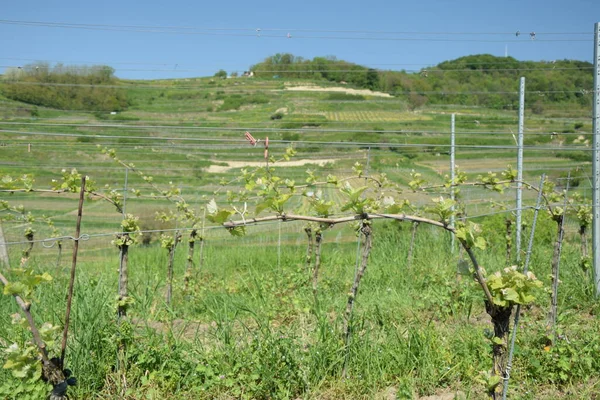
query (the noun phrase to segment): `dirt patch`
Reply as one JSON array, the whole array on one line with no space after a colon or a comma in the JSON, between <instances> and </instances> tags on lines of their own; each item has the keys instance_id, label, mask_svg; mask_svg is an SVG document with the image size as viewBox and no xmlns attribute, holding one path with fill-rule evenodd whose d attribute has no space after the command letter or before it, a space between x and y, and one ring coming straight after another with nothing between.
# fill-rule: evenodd
<instances>
[{"instance_id":1,"label":"dirt patch","mask_svg":"<svg viewBox=\"0 0 600 400\"><path fill-rule=\"evenodd\" d=\"M386 97L390 98L394 96L389 95L391 94L381 92L373 91L369 89L355 89L340 87L327 87L327 88L315 86L291 86L286 88L286 90L295 91L305 91L328 92L341 92L349 94L358 95L372 96L381 97Z\"/></svg>"},{"instance_id":2,"label":"dirt patch","mask_svg":"<svg viewBox=\"0 0 600 400\"><path fill-rule=\"evenodd\" d=\"M232 169L248 167L258 167L265 166L265 162L259 162L249 161L245 162L237 161L218 161L221 163L226 163L228 166L215 165L211 165L206 171L209 173L221 173L226 172ZM284 162L278 162L275 166L282 167L287 167L302 166L312 164L323 166L328 163L333 163L336 161L333 159L299 159L301 160L296 160Z\"/></svg>"}]
</instances>

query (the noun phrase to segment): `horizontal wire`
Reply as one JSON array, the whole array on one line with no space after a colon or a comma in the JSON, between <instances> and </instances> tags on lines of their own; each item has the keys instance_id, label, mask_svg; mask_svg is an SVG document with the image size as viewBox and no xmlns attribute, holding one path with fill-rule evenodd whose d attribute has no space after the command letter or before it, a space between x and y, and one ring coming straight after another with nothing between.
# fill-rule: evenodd
<instances>
[{"instance_id":1,"label":"horizontal wire","mask_svg":"<svg viewBox=\"0 0 600 400\"><path fill-rule=\"evenodd\" d=\"M590 39L538 39L536 34L532 32L531 38L536 40L525 39L521 40L517 39L505 40L470 39L415 38L401 37L382 37L360 36L323 36L291 35L289 31L287 34L277 35L264 34L261 29L256 29L251 33L232 33L242 29L227 30L216 28L192 31L181 28L150 27L146 26L90 24L33 21L15 20L11 20L1 19L0 24L24 26L37 27L44 27L78 29L98 31L109 31L143 33L156 33L186 35L221 36L240 37L274 38L287 39L310 39L333 40L359 40L382 41L416 41L439 42L505 42L517 43L540 42L589 42L593 41L591 32L589 33ZM338 31L337 33L344 33L342 31ZM273 30L273 32L282 32L278 31ZM306 30L303 32L312 32ZM509 35L515 35L514 32Z\"/></svg>"},{"instance_id":2,"label":"horizontal wire","mask_svg":"<svg viewBox=\"0 0 600 400\"><path fill-rule=\"evenodd\" d=\"M191 137L187 138L177 137L137 136L129 136L95 135L89 135L62 133L40 132L26 132L20 131L0 130L0 133L10 133L24 135L49 136L66 137L83 137L106 138L124 138L133 139L156 140L189 141L198 141L202 142L209 141L216 141L237 142L244 143L243 139L228 139L226 138L214 139ZM445 148L451 147L449 144L421 144L381 143L359 142L337 142L315 141L300 141L305 144L322 144L326 143L338 146L355 147L365 147L377 145L384 147L394 147L396 148L422 146L431 146ZM566 147L567 146L560 147L538 146L532 145L523 147L523 149L540 151L541 150L571 150L592 151L592 148ZM514 145L510 146L492 145L456 145L455 148L508 149L515 149ZM274 139L269 142L278 143L299 143L298 141L280 140Z\"/></svg>"},{"instance_id":3,"label":"horizontal wire","mask_svg":"<svg viewBox=\"0 0 600 400\"><path fill-rule=\"evenodd\" d=\"M9 246L36 243L41 243L44 248L52 248L56 242L64 240L83 241L88 241L92 239L108 237L116 237L124 234L125 232L119 231L114 232L91 234L83 233L77 238L68 235L32 240L17 241L0 243L0 246ZM183 227L178 228L143 230L128 233L132 234L157 233L180 232L197 231L201 228ZM520 210L518 208L507 209L487 212L487 213L466 216L465 219L470 220L494 215L510 213ZM223 230L228 228L221 225L215 225L211 226L204 226L203 230L212 230L216 229ZM261 226L278 224L280 221L269 221L258 224L249 224L245 226ZM532 206L525 206L520 208L521 212L536 208ZM488 203L486 200L478 203L468 203L467 205L481 204ZM303 221L284 221L289 222L301 223ZM570 208L579 204L570 204ZM582 206L587 203L581 203ZM336 215L332 215L334 218ZM46 243L52 243L49 245Z\"/></svg>"},{"instance_id":4,"label":"horizontal wire","mask_svg":"<svg viewBox=\"0 0 600 400\"><path fill-rule=\"evenodd\" d=\"M43 62L69 64L77 64L81 63L86 64L135 65L175 66L187 65L185 63L173 61L166 62L152 62L132 61L128 62L124 61L90 61L60 60L12 57L0 57L0 60L15 60L20 61ZM530 62L545 64L556 64L554 63L568 64L582 61L569 59L546 61L512 61L496 62L474 61L466 61L458 59L454 60L469 65L514 65L515 63ZM368 63L369 65L392 66L423 66L423 68L432 68L445 63L433 62L425 62L423 63ZM347 61L337 59L332 61L346 62Z\"/></svg>"},{"instance_id":5,"label":"horizontal wire","mask_svg":"<svg viewBox=\"0 0 600 400\"><path fill-rule=\"evenodd\" d=\"M0 22L5 23L41 24L54 25L83 26L106 27L135 28L152 29L176 29L189 30L194 29L212 31L251 31L255 32L266 31L278 31L287 32L291 31L306 32L337 33L357 33L380 34L407 34L454 35L520 35L520 31L504 32L463 32L441 31L396 31L374 30L345 30L293 28L252 28L246 27L226 28L204 27L178 26L163 26L131 25L76 23L41 21L11 20L0 20ZM537 32L537 34L558 35L589 35L593 32Z\"/></svg>"},{"instance_id":6,"label":"horizontal wire","mask_svg":"<svg viewBox=\"0 0 600 400\"><path fill-rule=\"evenodd\" d=\"M403 72L420 72L435 73L458 72L480 73L499 72L513 72L536 71L562 71L585 70L593 70L594 68L591 64L590 66L572 67L553 67L543 68L537 67L509 68L505 69L499 68L480 68L474 69L468 68L450 69L436 67L423 69L403 70ZM317 73L370 73L373 68L356 65L362 69L326 69L322 70L314 69L294 69L272 70L261 70L263 69L252 70L255 74L260 73L278 73L301 74L308 73L312 74ZM161 72L176 73L203 72L209 69L149 69L127 68L112 68L116 71L139 72ZM78 67L64 66L64 72L79 71L90 71L90 67ZM0 65L0 68L16 68L21 69L21 66L9 65ZM399 72L378 69L374 69L378 72ZM60 73L60 71L50 71L50 73ZM241 77L238 79L245 79Z\"/></svg>"},{"instance_id":7,"label":"horizontal wire","mask_svg":"<svg viewBox=\"0 0 600 400\"><path fill-rule=\"evenodd\" d=\"M298 98L293 100L296 104L311 105L318 103L335 104L370 105L375 104L406 104L406 100L392 97L380 100L370 99L343 100ZM13 107L4 107L0 106L0 109L7 110L28 110L34 107L39 111L62 112L68 112L88 114L99 112L105 114L110 112L106 110L94 109L79 110L73 109L60 109L25 103L21 105L16 101L3 103ZM413 114L406 110L366 110L342 110L297 112L300 115L323 115L323 113L347 112L390 113ZM480 105L464 106L461 108L449 108L433 107L438 104L432 104L425 114L447 115L453 113L453 110L474 109L482 109ZM572 108L546 108L547 104L543 105L544 112L554 111L577 112L591 112L590 108L579 106L575 103L562 103ZM460 115L460 111L455 111L459 118L456 122L461 122L460 117L475 118L485 116L491 121L511 120L518 119L517 116L500 119L493 119L497 117L478 114ZM131 108L118 113L120 114L156 114L156 111ZM508 103L499 108L495 109L496 112L505 113L517 110L518 105ZM202 113L203 111L192 110L185 111L179 111L170 115L181 115ZM548 117L541 115L526 116L527 119L544 119ZM593 95L592 91L584 95ZM211 103L215 99L206 99ZM185 100L169 100L175 102ZM290 114L293 120L295 114ZM534 90L531 94L538 94ZM140 122L138 119L132 122ZM455 106L451 104L447 106Z\"/></svg>"},{"instance_id":8,"label":"horizontal wire","mask_svg":"<svg viewBox=\"0 0 600 400\"><path fill-rule=\"evenodd\" d=\"M6 121L0 121L0 125L17 125L59 127L94 128L111 128L137 130L160 129L168 130L201 131L240 132L251 130L257 132L296 132L300 131L305 132L324 132L347 133L376 133L380 132L406 134L406 133L425 134L449 134L449 131L407 130L369 130L361 129L305 127L299 128L260 127L252 126L226 127L196 126L143 125L101 124L81 124L59 123L26 123ZM86 135L80 134L85 137L135 138L160 139L160 137L153 136L135 137L120 135ZM515 134L512 132L470 131L460 132L462 134ZM175 140L184 140L189 139L206 141L210 139L205 138L189 137L176 137ZM0 129L0 133L4 132L9 133L21 133L26 134L34 132L7 130ZM550 130L550 132L536 132L538 133L550 135L558 133ZM290 140L273 141L274 143L281 142L289 142ZM213 138L212 140L227 140L223 138ZM576 132L576 134L585 134L581 133Z\"/></svg>"},{"instance_id":9,"label":"horizontal wire","mask_svg":"<svg viewBox=\"0 0 600 400\"><path fill-rule=\"evenodd\" d=\"M38 86L63 87L86 87L101 88L124 89L129 89L133 88L140 89L169 89L186 90L213 89L215 86L208 86L207 87L175 85L168 86L162 85L141 85L135 86L124 84L118 85L96 84L53 83L41 82L7 81L3 81L7 84L25 85ZM463 91L459 92L447 91L414 91L396 92L394 96L405 94L435 94L446 95L469 94L483 94L487 95L494 94L517 94L520 92L516 89L511 91ZM582 94L594 93L594 89L587 89L584 88L576 90L565 90L531 91L526 90L526 93L538 94L565 93L584 93ZM225 91L228 93L249 93L246 91L236 88L235 90ZM300 92L305 91L316 91L311 88L306 88L300 87L303 89L292 89L292 91ZM290 85L280 91L296 87ZM254 89L259 92L262 89Z\"/></svg>"}]
</instances>

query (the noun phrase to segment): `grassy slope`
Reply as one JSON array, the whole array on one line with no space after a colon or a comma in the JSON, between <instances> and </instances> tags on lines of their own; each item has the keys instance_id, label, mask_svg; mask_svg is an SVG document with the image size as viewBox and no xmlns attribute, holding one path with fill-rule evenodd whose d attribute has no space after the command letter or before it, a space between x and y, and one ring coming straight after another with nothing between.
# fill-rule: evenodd
<instances>
[{"instance_id":1,"label":"grassy slope","mask_svg":"<svg viewBox=\"0 0 600 400\"><path fill-rule=\"evenodd\" d=\"M457 165L472 176L492 170L498 171L515 162L515 150L491 148L484 146L513 146L517 123L516 112L457 106L432 106L409 112L403 99L395 98L368 97L363 100L331 100L329 93L285 91L285 85L304 85L312 83L303 80L243 79L216 80L201 78L183 80L149 81L126 81L121 84L127 88L132 105L128 110L117 115L64 111L39 108L37 118L29 117L30 106L0 98L2 122L1 129L28 132L45 132L81 135L76 137L33 136L15 133L0 133L0 172L15 175L34 172L39 184L46 184L64 168L75 168L97 180L100 187L106 183L118 187L124 186L124 170L99 154L98 145L116 148L121 158L152 174L161 185L171 181L183 186L184 194L192 199L211 194L215 185L223 178L230 180L237 174L237 170L213 174L206 174L207 167L230 161L261 161L262 150L248 147L242 133L247 129L260 139L268 135L271 140L293 140L299 152L297 158L332 159L329 172L344 176L356 160L367 163L372 170L385 172L395 181L406 184L410 170L419 170L428 180L437 181L449 171L449 113L457 112L457 146L461 146L457 151ZM579 132L589 140L590 120L575 112L571 118L553 118L553 111L541 116L528 114L525 160L526 178L534 181L542 170L554 177L566 174L565 169L583 166L586 172L590 164L563 158L572 152L561 151L560 146L586 146L572 143L578 137L577 133L560 134L553 138L540 132ZM218 111L224 102L236 95L243 99L261 97L265 103L242 105L238 110ZM311 144L312 141L331 142L389 143L407 146L392 151L389 147L374 144L368 154L365 146L334 146ZM151 140L157 136L194 139L211 138L216 140L205 142ZM53 215L52 205L44 200L33 208ZM290 177L300 179L306 166L289 169ZM129 186L144 189L144 184L136 177L130 177ZM269 118L279 109L286 113L279 121ZM535 146L554 146L556 151L537 151ZM270 150L276 155L280 151L275 143ZM232 139L236 142L219 142L219 138ZM96 123L97 127L77 126ZM27 144L31 144L31 153L27 152ZM93 137L105 134L111 138ZM471 197L476 198L481 195L474 192Z\"/></svg>"},{"instance_id":2,"label":"grassy slope","mask_svg":"<svg viewBox=\"0 0 600 400\"><path fill-rule=\"evenodd\" d=\"M399 399L459 389L478 399L477 371L488 369L488 344L481 332L488 326L477 291L468 280L455 278L456 256L447 255L447 239L422 231L412 272L405 271L408 231L399 237L379 236L358 304L350 364L351 380L338 379L343 355L339 337L341 311L353 273L355 240L348 231L328 232L319 307L316 311L303 266L304 240L298 226L283 225L283 257L278 271L272 227L253 228L246 239L232 239L220 230L211 230L207 240L206 264L192 290L185 297L178 289L172 309L162 303L165 252L159 248L133 249L131 257L132 290L137 301L131 314L140 327L126 335L133 364L126 378L132 399L159 395L194 398L261 398L297 396L311 398L383 398L386 390L396 390ZM18 125L2 125L2 129L82 134L88 137L60 139L0 133L0 173L34 173L41 185L47 183L65 167L76 167L100 182L123 187L125 171L100 155L96 144L117 148L120 157L149 172L162 187L172 180L195 207L211 196L221 178L233 179L237 171L207 174L206 167L229 161L261 161L263 149L247 147L241 136L249 126L254 136L297 141L298 157L329 158L337 160L319 172L346 175L355 161L369 162L372 171L385 172L396 182L406 183L413 168L434 182L447 172L449 161L442 144L449 144L448 132L450 113L457 112L458 144L514 145L512 134L489 136L477 132L517 130L515 112L453 106L431 106L410 113L402 100L375 98L353 101L331 101L326 93L284 91L281 80L239 79L211 82L207 79L181 81L127 82L134 105L118 116L40 109L36 120L15 107L30 107L0 98L0 117ZM542 346L546 297L526 318L512 383L519 398L589 398L598 383L594 376L600 368L590 354L600 350L596 309L581 283L585 278L579 266L575 238L565 252L561 321L569 340L548 354ZM123 378L110 370L115 360L115 329L111 311L116 285L117 255L108 236L83 243L70 362L81 382L79 397L124 398ZM63 235L73 232L76 198L17 194L8 199L38 214L53 216ZM556 144L557 151L526 151L526 163L531 181L543 170L557 178L561 169L585 164L556 156L560 140L570 144L576 135L530 135L530 145ZM516 162L513 150L460 149L456 162L472 176ZM581 132L590 132L589 120L582 114L549 114L527 118L527 133L575 131L575 123L582 123ZM97 233L117 230L120 216L102 202L86 202L83 232ZM65 273L61 271L51 289L39 292L39 315L49 315L60 324ZM387 148L330 147L301 143L308 140L427 144L428 152L406 148L395 152ZM268 98L268 103L242 106L239 111L216 111L225 99L233 94L258 94ZM17 337L7 317L16 310L9 298L0 298L0 343L4 345ZM166 202L144 198L128 200L130 209L151 223L153 212L168 207ZM132 135L240 139L235 145L224 142L198 143L119 138ZM544 278L549 268L550 242L539 239L533 269ZM34 266L52 271L57 250L36 247ZM503 266L501 241L481 257L489 270ZM464 191L464 196L472 202L472 215L487 208L475 204L491 195L480 191ZM8 240L20 240L22 227L4 224ZM301 181L305 167L286 168L286 176ZM151 192L139 178L130 175L128 186ZM119 124L99 127L57 126L61 123ZM181 278L185 255L179 251L176 275ZM280 120L269 119L281 107L289 112ZM404 131L400 132L364 133L341 130ZM11 255L17 263L19 246L12 246ZM134 129L142 125L167 126L162 128ZM49 235L40 225L37 238ZM114 139L92 138L97 135L115 135ZM287 128L263 133L261 128ZM500 233L500 224L489 231ZM4 371L0 381L10 380ZM170 330L168 321L178 321Z\"/></svg>"}]
</instances>

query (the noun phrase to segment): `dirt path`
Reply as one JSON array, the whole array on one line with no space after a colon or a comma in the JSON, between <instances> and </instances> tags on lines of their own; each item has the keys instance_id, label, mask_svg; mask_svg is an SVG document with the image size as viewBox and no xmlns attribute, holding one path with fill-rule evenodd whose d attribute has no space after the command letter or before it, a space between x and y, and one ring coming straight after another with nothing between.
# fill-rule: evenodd
<instances>
[{"instance_id":1,"label":"dirt path","mask_svg":"<svg viewBox=\"0 0 600 400\"><path fill-rule=\"evenodd\" d=\"M226 172L232 169L248 167L256 167L265 166L265 162L261 162L249 161L245 162L237 161L219 161L220 163L224 163L228 164L227 166L211 165L206 171L209 173L221 173ZM276 165L278 167L290 167L307 165L312 164L323 166L328 163L334 163L336 159L302 159L298 160L278 162Z\"/></svg>"},{"instance_id":2,"label":"dirt path","mask_svg":"<svg viewBox=\"0 0 600 400\"><path fill-rule=\"evenodd\" d=\"M306 91L329 92L343 92L348 94L359 95L371 96L384 97L394 97L387 93L373 91L369 89L356 89L341 87L327 87L327 88L315 86L290 86L285 88L286 90L295 91Z\"/></svg>"}]
</instances>

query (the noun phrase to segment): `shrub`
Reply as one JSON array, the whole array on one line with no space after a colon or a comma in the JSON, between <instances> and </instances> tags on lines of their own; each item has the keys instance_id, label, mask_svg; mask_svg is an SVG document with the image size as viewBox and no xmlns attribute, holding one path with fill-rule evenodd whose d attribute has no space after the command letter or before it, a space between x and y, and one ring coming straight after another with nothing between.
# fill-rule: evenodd
<instances>
[{"instance_id":1,"label":"shrub","mask_svg":"<svg viewBox=\"0 0 600 400\"><path fill-rule=\"evenodd\" d=\"M227 78L227 72L225 70L221 69L219 71L215 73L214 77L218 78L223 79Z\"/></svg>"}]
</instances>

